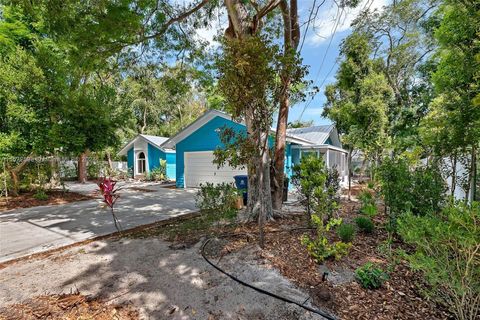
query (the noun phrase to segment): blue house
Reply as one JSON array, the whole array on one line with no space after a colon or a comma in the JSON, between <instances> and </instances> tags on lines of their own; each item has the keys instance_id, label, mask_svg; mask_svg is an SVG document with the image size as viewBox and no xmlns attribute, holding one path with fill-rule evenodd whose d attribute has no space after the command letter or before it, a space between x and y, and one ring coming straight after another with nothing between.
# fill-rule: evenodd
<instances>
[{"instance_id":1,"label":"blue house","mask_svg":"<svg viewBox=\"0 0 480 320\"><path fill-rule=\"evenodd\" d=\"M214 157L213 151L224 146L220 139L220 131L226 126L240 133L246 133L246 128L243 123L235 122L228 114L215 110L209 110L190 125L171 138L163 142L160 146L167 149L176 149L176 186L180 188L199 187L200 183L210 182L214 183L233 182L233 176L240 174L246 174L246 168L234 168L227 166L219 168L213 162ZM287 145L285 157L285 171L287 176L291 177L293 165L300 161L302 155L311 154L324 158L327 167L336 167L343 179L347 174L346 152L342 147L337 131L333 125L294 129L288 129L287 134Z\"/></svg>"},{"instance_id":2,"label":"blue house","mask_svg":"<svg viewBox=\"0 0 480 320\"><path fill-rule=\"evenodd\" d=\"M118 154L127 156L127 164L129 169L133 174L134 178L143 178L151 171L156 168L160 167L161 160L166 161L166 175L169 180L176 180L176 161L175 150L170 149L160 146L169 139L169 138L149 135L139 134L122 148Z\"/></svg>"}]
</instances>

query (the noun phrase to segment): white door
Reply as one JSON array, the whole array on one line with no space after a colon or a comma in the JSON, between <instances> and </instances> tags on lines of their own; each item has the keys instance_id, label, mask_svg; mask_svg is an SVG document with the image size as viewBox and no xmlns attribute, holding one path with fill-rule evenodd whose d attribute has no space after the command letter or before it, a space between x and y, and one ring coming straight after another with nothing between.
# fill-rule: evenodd
<instances>
[{"instance_id":1,"label":"white door","mask_svg":"<svg viewBox=\"0 0 480 320\"><path fill-rule=\"evenodd\" d=\"M217 184L223 182L234 183L234 176L247 174L246 169L237 169L227 166L217 168L217 165L213 163L214 156L212 151L208 151L204 152L185 152L184 161L185 187L199 187L201 183L209 182Z\"/></svg>"}]
</instances>

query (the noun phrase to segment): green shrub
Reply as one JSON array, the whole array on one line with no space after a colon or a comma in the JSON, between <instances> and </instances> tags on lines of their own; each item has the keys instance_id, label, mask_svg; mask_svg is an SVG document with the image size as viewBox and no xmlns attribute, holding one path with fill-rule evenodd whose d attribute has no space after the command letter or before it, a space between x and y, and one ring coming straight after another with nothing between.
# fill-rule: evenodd
<instances>
[{"instance_id":1,"label":"green shrub","mask_svg":"<svg viewBox=\"0 0 480 320\"><path fill-rule=\"evenodd\" d=\"M154 168L148 172L147 177L146 175L146 180L153 181L162 181L166 180L166 160L160 159L160 166Z\"/></svg>"},{"instance_id":2,"label":"green shrub","mask_svg":"<svg viewBox=\"0 0 480 320\"><path fill-rule=\"evenodd\" d=\"M410 170L407 161L401 158L395 159L386 158L377 170L377 176L380 187L380 191L384 198L384 202L389 209L389 214L392 226L394 226L397 217L405 212L409 211L416 215L423 215L434 212L440 211L445 201L445 195L446 187L444 179L441 176L441 170L433 165L425 167L417 167Z\"/></svg>"},{"instance_id":3,"label":"green shrub","mask_svg":"<svg viewBox=\"0 0 480 320\"><path fill-rule=\"evenodd\" d=\"M362 204L362 208L364 206L375 204L375 199L371 192L370 192L367 190L363 190L360 192L358 197Z\"/></svg>"},{"instance_id":4,"label":"green shrub","mask_svg":"<svg viewBox=\"0 0 480 320\"><path fill-rule=\"evenodd\" d=\"M336 232L340 239L344 242L352 242L353 238L354 240L355 233L355 229L354 225L346 223L342 223L339 227L338 225Z\"/></svg>"},{"instance_id":5,"label":"green shrub","mask_svg":"<svg viewBox=\"0 0 480 320\"><path fill-rule=\"evenodd\" d=\"M372 263L368 262L355 270L355 277L362 286L367 289L376 289L381 287L384 281L388 280L388 276L383 270Z\"/></svg>"},{"instance_id":6,"label":"green shrub","mask_svg":"<svg viewBox=\"0 0 480 320\"><path fill-rule=\"evenodd\" d=\"M303 236L301 240L302 244L306 246L307 250L317 263L320 263L329 258L333 257L338 260L347 254L350 247L351 247L351 243L345 243L340 241L332 243L329 242L325 235L329 230L335 226L340 225L342 221L341 219L331 219L325 226L322 219L316 215L312 215L312 222L316 225L317 229L317 234L316 238L312 238L306 235Z\"/></svg>"},{"instance_id":7,"label":"green shrub","mask_svg":"<svg viewBox=\"0 0 480 320\"><path fill-rule=\"evenodd\" d=\"M377 206L374 204L369 204L365 205L360 209L361 213L369 217L373 217L377 214L378 210Z\"/></svg>"},{"instance_id":8,"label":"green shrub","mask_svg":"<svg viewBox=\"0 0 480 320\"><path fill-rule=\"evenodd\" d=\"M415 252L406 256L413 269L422 271L429 285L428 294L443 304L459 319L475 319L480 313L480 203L474 201L470 206L462 202L449 205L439 212L418 217L409 212L398 219L398 232L405 242L415 246Z\"/></svg>"},{"instance_id":9,"label":"green shrub","mask_svg":"<svg viewBox=\"0 0 480 320\"><path fill-rule=\"evenodd\" d=\"M43 201L48 200L49 197L43 189L38 189L34 195L33 194L33 198L37 199L38 200Z\"/></svg>"},{"instance_id":10,"label":"green shrub","mask_svg":"<svg viewBox=\"0 0 480 320\"><path fill-rule=\"evenodd\" d=\"M230 218L235 216L236 212L235 206L238 196L238 190L231 184L227 183L215 184L209 182L200 185L200 189L197 193L195 197L196 204L199 209L203 211L217 212L220 217Z\"/></svg>"},{"instance_id":11,"label":"green shrub","mask_svg":"<svg viewBox=\"0 0 480 320\"><path fill-rule=\"evenodd\" d=\"M329 220L339 208L339 199L338 192L340 185L339 173L335 168L327 169L322 159L312 155L302 157L301 162L293 167L292 183L294 184L299 192L301 202L305 207L310 220L312 213L314 213Z\"/></svg>"},{"instance_id":12,"label":"green shrub","mask_svg":"<svg viewBox=\"0 0 480 320\"><path fill-rule=\"evenodd\" d=\"M372 233L374 229L374 225L373 221L369 218L368 217L360 216L355 219L355 221L357 225L362 232L368 233Z\"/></svg>"}]
</instances>

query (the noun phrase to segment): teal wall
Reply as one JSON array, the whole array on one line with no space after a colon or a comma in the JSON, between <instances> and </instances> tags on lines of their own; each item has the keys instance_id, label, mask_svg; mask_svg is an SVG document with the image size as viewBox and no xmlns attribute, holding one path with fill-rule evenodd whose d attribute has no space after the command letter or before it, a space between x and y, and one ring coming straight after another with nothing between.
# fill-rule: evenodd
<instances>
[{"instance_id":1,"label":"teal wall","mask_svg":"<svg viewBox=\"0 0 480 320\"><path fill-rule=\"evenodd\" d=\"M219 134L217 129L221 129L225 126L232 128L238 133L246 134L246 129L244 125L217 116L198 129L176 145L176 184L178 188L184 188L184 153L194 151L213 151L218 148L223 148L224 146L220 139ZM288 177L291 177L292 158L291 155L292 150L290 144L287 144L286 153L285 171ZM269 146L274 147L274 137L269 137Z\"/></svg>"},{"instance_id":2,"label":"teal wall","mask_svg":"<svg viewBox=\"0 0 480 320\"><path fill-rule=\"evenodd\" d=\"M160 160L167 160L167 178L171 180L175 180L175 163L176 159L175 157L175 153L167 153L148 143L148 161L149 171L154 169L160 167Z\"/></svg>"},{"instance_id":3,"label":"teal wall","mask_svg":"<svg viewBox=\"0 0 480 320\"><path fill-rule=\"evenodd\" d=\"M246 134L246 130L244 125L236 123L230 120L217 116L198 129L176 145L176 184L178 188L184 188L184 153L192 151L214 151L217 147L223 149L224 145L220 140L219 133L216 132L217 129L221 129L225 126L232 128L237 132Z\"/></svg>"},{"instance_id":4,"label":"teal wall","mask_svg":"<svg viewBox=\"0 0 480 320\"><path fill-rule=\"evenodd\" d=\"M284 167L285 165L285 170L284 168L287 177L290 178L291 178L292 174L292 165L293 167L292 158L292 151L291 144L288 143L286 147L286 152L285 150L286 155L285 162Z\"/></svg>"},{"instance_id":5,"label":"teal wall","mask_svg":"<svg viewBox=\"0 0 480 320\"><path fill-rule=\"evenodd\" d=\"M134 150L132 146L127 152L127 168L133 170L131 171L133 174L134 160Z\"/></svg>"},{"instance_id":6,"label":"teal wall","mask_svg":"<svg viewBox=\"0 0 480 320\"><path fill-rule=\"evenodd\" d=\"M172 153L166 153L167 166L166 171L167 177L171 180L175 180L176 178L176 153L174 152Z\"/></svg>"}]
</instances>

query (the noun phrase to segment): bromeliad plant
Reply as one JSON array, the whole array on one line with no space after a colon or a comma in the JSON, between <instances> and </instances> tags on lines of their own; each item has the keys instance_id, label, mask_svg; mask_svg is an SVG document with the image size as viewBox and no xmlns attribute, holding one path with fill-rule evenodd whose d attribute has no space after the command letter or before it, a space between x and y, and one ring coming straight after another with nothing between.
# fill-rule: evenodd
<instances>
[{"instance_id":1,"label":"bromeliad plant","mask_svg":"<svg viewBox=\"0 0 480 320\"><path fill-rule=\"evenodd\" d=\"M119 188L115 188L116 182L110 178L103 178L98 184L101 193L103 197L103 201L106 206L110 208L114 223L117 231L121 231L121 227L120 223L115 214L114 210L114 206L119 196L117 192L121 189Z\"/></svg>"}]
</instances>

